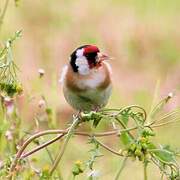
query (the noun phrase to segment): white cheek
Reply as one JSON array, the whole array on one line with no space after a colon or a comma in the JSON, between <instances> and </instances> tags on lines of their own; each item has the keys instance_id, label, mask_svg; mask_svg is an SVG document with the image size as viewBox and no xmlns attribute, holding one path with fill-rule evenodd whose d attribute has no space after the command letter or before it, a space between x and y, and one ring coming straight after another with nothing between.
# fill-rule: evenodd
<instances>
[{"instance_id":1,"label":"white cheek","mask_svg":"<svg viewBox=\"0 0 180 180\"><path fill-rule=\"evenodd\" d=\"M76 56L78 57L82 57L83 55L84 49L83 48L78 50L77 49Z\"/></svg>"},{"instance_id":2,"label":"white cheek","mask_svg":"<svg viewBox=\"0 0 180 180\"><path fill-rule=\"evenodd\" d=\"M89 66L87 60L83 55L82 57L78 57L76 60L76 65L78 68L78 70L79 74L84 75L88 75L90 71Z\"/></svg>"}]
</instances>

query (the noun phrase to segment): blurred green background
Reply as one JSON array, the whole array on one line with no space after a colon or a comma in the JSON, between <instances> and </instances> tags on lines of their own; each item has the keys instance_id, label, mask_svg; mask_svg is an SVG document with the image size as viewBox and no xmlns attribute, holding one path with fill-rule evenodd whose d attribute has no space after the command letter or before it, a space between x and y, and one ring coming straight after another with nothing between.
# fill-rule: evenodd
<instances>
[{"instance_id":1,"label":"blurred green background","mask_svg":"<svg viewBox=\"0 0 180 180\"><path fill-rule=\"evenodd\" d=\"M149 111L152 103L155 89L157 82L159 82L158 98L157 100L165 96L170 92L175 92L176 95L166 108L166 112L180 105L180 96L179 92L180 84L180 27L179 23L180 15L180 1L176 0L91 0L55 0L51 1L47 0L37 0L31 1L29 0L19 1L19 6L15 7L14 2L10 1L6 16L1 31L1 40L6 40L14 31L22 29L22 37L16 42L14 55L15 61L21 70L19 75L24 87L24 95L19 98L19 110L24 121L34 125L33 116L39 113L38 103L43 94L54 111L57 119L57 128L64 128L71 118L73 111L70 106L66 103L62 93L61 85L58 81L63 66L68 63L68 58L71 52L77 47L83 44L96 44L101 50L115 58L109 62L112 66L113 72L113 93L108 106L111 107L120 107L132 104L138 104ZM77 137L73 139L64 158L62 167L62 173L67 177L71 170L73 161L87 157L88 146L86 139ZM115 175L117 167L121 163L121 159L103 151L107 155L97 162L96 166L101 172L101 179L106 180L111 180ZM180 147L179 136L180 124L176 123L167 127L158 128L156 140L159 143L170 144L174 147ZM123 179L128 179L139 180L143 178L141 163L128 161L127 166L120 177ZM150 179L159 179L159 173L157 168L149 167ZM38 76L38 69L42 67L45 71L45 76L40 80ZM108 138L104 142L111 145L112 139ZM43 159L44 154L42 152L37 154ZM99 128L104 130L106 123ZM83 175L78 178L85 179ZM5 3L1 0L0 5Z\"/></svg>"}]
</instances>

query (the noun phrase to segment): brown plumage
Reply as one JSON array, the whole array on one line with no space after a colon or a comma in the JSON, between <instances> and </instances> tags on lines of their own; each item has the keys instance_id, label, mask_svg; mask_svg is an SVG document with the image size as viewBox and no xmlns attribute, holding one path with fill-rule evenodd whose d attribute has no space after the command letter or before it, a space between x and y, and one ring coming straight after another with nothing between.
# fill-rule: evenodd
<instances>
[{"instance_id":1,"label":"brown plumage","mask_svg":"<svg viewBox=\"0 0 180 180\"><path fill-rule=\"evenodd\" d=\"M68 103L75 109L79 110L88 111L98 109L103 107L106 105L111 94L112 87L111 78L111 71L110 67L108 63L104 62L105 59L109 59L107 55L102 54L96 46L89 45L85 45L78 48L73 52L70 58L70 63L65 69L63 73L63 88L64 96Z\"/></svg>"},{"instance_id":2,"label":"brown plumage","mask_svg":"<svg viewBox=\"0 0 180 180\"><path fill-rule=\"evenodd\" d=\"M82 87L78 86L78 82L84 80L82 81L87 80L93 78L93 75L91 74L85 75L81 75L77 73L74 72L70 65L69 64L66 75L65 80L64 82L68 89L72 89L71 90L79 92L80 91L88 90L89 88L88 86L84 87ZM104 70L102 70L105 75L105 76L104 80L100 83L98 84L96 88L99 89L103 89L108 87L111 83L111 79L110 75L111 73L109 68L107 64L103 62L102 61L102 65L99 67L97 68L101 68Z\"/></svg>"}]
</instances>

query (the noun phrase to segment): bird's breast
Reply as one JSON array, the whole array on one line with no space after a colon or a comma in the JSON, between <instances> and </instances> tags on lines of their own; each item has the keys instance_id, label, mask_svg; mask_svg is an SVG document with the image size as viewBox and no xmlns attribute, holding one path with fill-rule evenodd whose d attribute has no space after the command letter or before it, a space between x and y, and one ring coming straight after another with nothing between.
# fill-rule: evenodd
<instances>
[{"instance_id":1,"label":"bird's breast","mask_svg":"<svg viewBox=\"0 0 180 180\"><path fill-rule=\"evenodd\" d=\"M111 79L110 75L111 73L108 66L104 62L103 65L101 67L97 68L91 69L90 73L87 75L81 75L72 71L71 67L69 66L66 74L65 83L67 87L68 88L72 90L81 91L87 90L90 89L95 89L99 88L100 89L104 89L110 85L111 83Z\"/></svg>"}]
</instances>

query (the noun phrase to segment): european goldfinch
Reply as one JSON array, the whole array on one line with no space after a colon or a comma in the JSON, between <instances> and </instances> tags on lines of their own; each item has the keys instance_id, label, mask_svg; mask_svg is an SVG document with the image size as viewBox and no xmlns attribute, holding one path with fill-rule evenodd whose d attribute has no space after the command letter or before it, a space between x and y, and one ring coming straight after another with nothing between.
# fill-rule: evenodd
<instances>
[{"instance_id":1,"label":"european goldfinch","mask_svg":"<svg viewBox=\"0 0 180 180\"><path fill-rule=\"evenodd\" d=\"M64 67L61 80L63 84L63 90L64 96L67 102L75 109L81 111L86 111L97 110L105 106L108 102L108 100L111 94L112 89L111 74L111 67L107 62L103 61L110 58L106 55L101 53L97 46L93 45L84 45L79 47L71 53L69 64Z\"/></svg>"}]
</instances>

